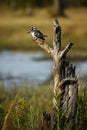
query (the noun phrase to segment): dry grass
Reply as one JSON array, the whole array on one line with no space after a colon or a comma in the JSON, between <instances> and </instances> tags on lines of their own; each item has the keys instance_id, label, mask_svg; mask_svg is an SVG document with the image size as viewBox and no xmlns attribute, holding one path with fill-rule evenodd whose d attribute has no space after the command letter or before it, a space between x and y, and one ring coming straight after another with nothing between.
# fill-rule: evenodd
<instances>
[{"instance_id":1,"label":"dry grass","mask_svg":"<svg viewBox=\"0 0 87 130\"><path fill-rule=\"evenodd\" d=\"M54 19L49 12L48 9L35 9L34 12L33 16L29 16L25 15L27 13L23 11L20 11L12 12L8 10L3 12L3 16L1 12L0 17L0 48L3 49L23 49L27 50L32 48L32 49L36 48L36 45L34 44L30 35L27 35L27 32L29 28L34 25L35 26L39 29L45 34L49 36L47 38L46 40L48 44L52 45L53 33L53 21ZM63 47L69 41L75 42L76 46L72 49L74 50L76 54L80 54L84 55L86 54L87 46L86 41L87 43L87 36L86 38L87 32L87 9L85 8L79 8L77 9L67 9L66 12L67 17L63 18L59 17L58 19L62 28L62 39Z\"/></svg>"}]
</instances>

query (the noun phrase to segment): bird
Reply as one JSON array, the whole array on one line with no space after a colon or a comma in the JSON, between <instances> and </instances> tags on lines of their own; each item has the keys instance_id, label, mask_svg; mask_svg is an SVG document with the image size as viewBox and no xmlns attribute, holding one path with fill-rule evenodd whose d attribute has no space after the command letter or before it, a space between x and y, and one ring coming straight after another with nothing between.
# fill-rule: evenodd
<instances>
[{"instance_id":1,"label":"bird","mask_svg":"<svg viewBox=\"0 0 87 130\"><path fill-rule=\"evenodd\" d=\"M44 41L46 39L43 37L47 37L47 36L43 34L43 33L38 30L33 26L28 32L29 33L33 36L34 39L37 39L38 38Z\"/></svg>"}]
</instances>

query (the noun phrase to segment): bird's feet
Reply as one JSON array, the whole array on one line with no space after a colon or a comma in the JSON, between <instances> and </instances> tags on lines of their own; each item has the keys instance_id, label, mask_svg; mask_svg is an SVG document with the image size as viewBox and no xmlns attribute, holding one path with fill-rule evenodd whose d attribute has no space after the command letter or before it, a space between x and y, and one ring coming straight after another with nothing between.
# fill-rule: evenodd
<instances>
[{"instance_id":1,"label":"bird's feet","mask_svg":"<svg viewBox=\"0 0 87 130\"><path fill-rule=\"evenodd\" d=\"M44 40L43 40L39 38L33 38L34 43L36 41L37 41L41 44L44 44Z\"/></svg>"}]
</instances>

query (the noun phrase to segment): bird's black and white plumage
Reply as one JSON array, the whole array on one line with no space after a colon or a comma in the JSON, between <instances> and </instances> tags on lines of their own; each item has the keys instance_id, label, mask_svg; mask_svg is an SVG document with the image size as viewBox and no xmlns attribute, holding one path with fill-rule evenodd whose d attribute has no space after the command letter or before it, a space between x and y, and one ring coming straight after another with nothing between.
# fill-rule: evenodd
<instances>
[{"instance_id":1,"label":"bird's black and white plumage","mask_svg":"<svg viewBox=\"0 0 87 130\"><path fill-rule=\"evenodd\" d=\"M34 27L33 27L29 30L28 34L29 32L33 37L35 39L40 38L38 39L45 40L45 38L43 38L48 36L45 35Z\"/></svg>"}]
</instances>

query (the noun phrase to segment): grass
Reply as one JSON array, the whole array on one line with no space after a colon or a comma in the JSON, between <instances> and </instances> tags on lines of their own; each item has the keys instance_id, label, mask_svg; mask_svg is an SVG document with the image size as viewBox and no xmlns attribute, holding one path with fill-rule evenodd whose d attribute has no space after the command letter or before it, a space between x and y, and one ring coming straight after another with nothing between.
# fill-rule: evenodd
<instances>
[{"instance_id":1,"label":"grass","mask_svg":"<svg viewBox=\"0 0 87 130\"><path fill-rule=\"evenodd\" d=\"M48 112L51 111L52 101L52 87L44 86L37 88L32 88L34 87L29 88L24 86L25 87L17 88L12 88L7 90L6 90L2 87L0 87L0 101L1 99L0 112L1 117L0 120L1 120L0 127L2 130L10 130L8 129L15 130L29 130L27 129L33 130L37 129L40 130L41 128L41 127L42 114L46 109ZM4 94L4 98L3 100L3 96ZM13 89L13 92L12 90ZM2 91L4 92L1 92Z\"/></svg>"},{"instance_id":2,"label":"grass","mask_svg":"<svg viewBox=\"0 0 87 130\"><path fill-rule=\"evenodd\" d=\"M43 9L34 9L33 14L32 16L27 16L25 11L21 10L16 10L18 11L14 12L10 10L2 10L0 14L0 50L6 49L11 50L39 50L40 48L36 46L34 42L33 43L32 38L31 36L27 34L27 31L32 27L30 26L35 26L45 34L48 35L46 42L52 46L53 36L53 22L54 18L52 17L50 12L49 9L45 8ZM61 18L60 16L58 19L60 24L62 28L62 45L63 47L70 41L74 42L75 44L71 52L72 55L77 55L86 56L87 44L87 21L86 13L87 15L87 9L85 8L77 8L73 9L69 9L65 10L67 17ZM3 16L2 14L3 12Z\"/></svg>"},{"instance_id":3,"label":"grass","mask_svg":"<svg viewBox=\"0 0 87 130\"><path fill-rule=\"evenodd\" d=\"M17 88L12 86L7 90L2 86L0 86L0 130L10 130L8 129L15 130L41 130L42 118L42 113L46 111L49 113L52 109L53 91L52 85L45 85L38 87L32 86L28 87L24 86L20 87ZM84 88L80 87L79 91L78 106L77 126L77 129L75 130L82 130L86 128L86 126L84 126L85 120L84 116L86 117L85 113L85 109L84 104L86 102L86 98L84 95L84 91L87 92L87 89L84 90Z\"/></svg>"}]
</instances>

